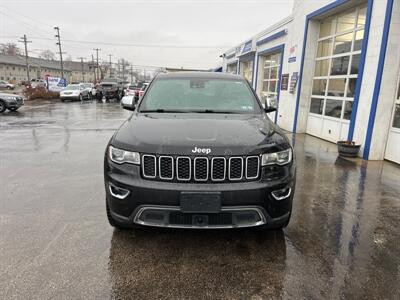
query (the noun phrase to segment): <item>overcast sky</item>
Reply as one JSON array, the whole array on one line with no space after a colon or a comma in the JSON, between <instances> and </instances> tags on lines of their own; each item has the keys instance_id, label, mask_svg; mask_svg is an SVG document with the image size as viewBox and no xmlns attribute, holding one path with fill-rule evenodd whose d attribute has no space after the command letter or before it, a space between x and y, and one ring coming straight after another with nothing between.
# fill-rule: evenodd
<instances>
[{"instance_id":1,"label":"overcast sky","mask_svg":"<svg viewBox=\"0 0 400 300\"><path fill-rule=\"evenodd\" d=\"M114 62L123 57L136 65L196 68L209 68L217 66L221 63L220 54L292 13L293 0L184 0L117 0L113 1L109 0L0 0L0 43L17 42L19 36L26 34L32 42L28 47L37 55L43 48L57 52L53 26L59 26L64 50L74 59L80 56L90 59L94 48L101 48L99 55L102 60L108 60L108 54L112 54Z\"/></svg>"}]
</instances>

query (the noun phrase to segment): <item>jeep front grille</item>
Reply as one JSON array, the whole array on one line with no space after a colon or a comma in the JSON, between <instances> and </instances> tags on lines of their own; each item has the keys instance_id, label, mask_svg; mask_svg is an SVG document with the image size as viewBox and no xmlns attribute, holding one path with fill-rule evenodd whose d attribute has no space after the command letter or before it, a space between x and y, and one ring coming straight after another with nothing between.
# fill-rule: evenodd
<instances>
[{"instance_id":1,"label":"jeep front grille","mask_svg":"<svg viewBox=\"0 0 400 300\"><path fill-rule=\"evenodd\" d=\"M260 173L260 156L250 156L244 157L240 156L226 157L210 157L200 156L196 157L180 156L168 156L162 155L158 156L154 155L144 154L142 157L142 174L144 178L149 179L167 181L192 182L222 182L243 181L258 180Z\"/></svg>"}]
</instances>

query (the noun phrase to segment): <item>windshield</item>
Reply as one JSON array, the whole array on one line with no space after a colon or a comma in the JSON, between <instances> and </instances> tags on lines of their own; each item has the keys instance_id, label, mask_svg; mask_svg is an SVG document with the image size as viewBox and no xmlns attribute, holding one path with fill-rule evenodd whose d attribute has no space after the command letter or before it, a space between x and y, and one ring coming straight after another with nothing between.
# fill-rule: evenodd
<instances>
[{"instance_id":1,"label":"windshield","mask_svg":"<svg viewBox=\"0 0 400 300\"><path fill-rule=\"evenodd\" d=\"M132 89L136 89L136 86L135 85L131 85L127 88Z\"/></svg>"},{"instance_id":2,"label":"windshield","mask_svg":"<svg viewBox=\"0 0 400 300\"><path fill-rule=\"evenodd\" d=\"M140 112L152 111L165 112L171 111L178 112L233 113L247 113L252 114L261 112L261 108L249 87L244 80L207 79L201 78L184 78L180 79L157 79L150 87L140 106Z\"/></svg>"},{"instance_id":3,"label":"windshield","mask_svg":"<svg viewBox=\"0 0 400 300\"><path fill-rule=\"evenodd\" d=\"M69 85L63 90L79 90L79 85Z\"/></svg>"}]
</instances>

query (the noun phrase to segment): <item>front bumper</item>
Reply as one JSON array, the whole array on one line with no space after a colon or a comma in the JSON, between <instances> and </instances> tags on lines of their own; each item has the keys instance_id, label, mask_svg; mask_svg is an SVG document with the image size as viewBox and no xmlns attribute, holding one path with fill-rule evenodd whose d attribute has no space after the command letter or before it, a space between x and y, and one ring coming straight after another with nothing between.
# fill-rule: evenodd
<instances>
[{"instance_id":1,"label":"front bumper","mask_svg":"<svg viewBox=\"0 0 400 300\"><path fill-rule=\"evenodd\" d=\"M103 91L103 95L106 97L110 98L114 98L118 97L119 93L118 91Z\"/></svg>"},{"instance_id":2,"label":"front bumper","mask_svg":"<svg viewBox=\"0 0 400 300\"><path fill-rule=\"evenodd\" d=\"M295 185L295 169L293 164L287 167L284 177L272 180L261 179L257 181L228 183L187 183L144 180L141 176L140 166L129 164L118 165L112 162L106 157L104 166L105 174L106 199L109 207L111 216L118 222L128 226L135 224L150 226L180 228L234 228L258 226L274 227L285 223L290 216ZM182 213L180 209L181 192L219 192L221 196L221 213ZM285 199L277 200L271 192L284 189L291 190ZM117 194L116 191L122 191L122 194ZM127 191L125 196L123 191Z\"/></svg>"},{"instance_id":3,"label":"front bumper","mask_svg":"<svg viewBox=\"0 0 400 300\"><path fill-rule=\"evenodd\" d=\"M18 108L24 105L24 101L23 100L19 100L17 101L11 101L6 104L6 107L9 108Z\"/></svg>"},{"instance_id":4,"label":"front bumper","mask_svg":"<svg viewBox=\"0 0 400 300\"><path fill-rule=\"evenodd\" d=\"M60 99L63 100L78 100L80 99L80 95L78 94L79 95L74 94L68 95L62 94L61 96L60 94Z\"/></svg>"}]
</instances>

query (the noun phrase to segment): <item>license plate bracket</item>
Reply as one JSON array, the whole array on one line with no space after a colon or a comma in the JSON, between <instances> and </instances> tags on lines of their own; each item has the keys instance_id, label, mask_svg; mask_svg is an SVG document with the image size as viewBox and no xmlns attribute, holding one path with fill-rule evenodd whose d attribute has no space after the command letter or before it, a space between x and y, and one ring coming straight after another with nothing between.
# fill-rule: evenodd
<instances>
[{"instance_id":1,"label":"license plate bracket","mask_svg":"<svg viewBox=\"0 0 400 300\"><path fill-rule=\"evenodd\" d=\"M221 210L221 193L217 192L181 192L180 199L180 208L183 213L219 213Z\"/></svg>"}]
</instances>

